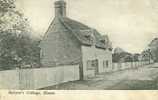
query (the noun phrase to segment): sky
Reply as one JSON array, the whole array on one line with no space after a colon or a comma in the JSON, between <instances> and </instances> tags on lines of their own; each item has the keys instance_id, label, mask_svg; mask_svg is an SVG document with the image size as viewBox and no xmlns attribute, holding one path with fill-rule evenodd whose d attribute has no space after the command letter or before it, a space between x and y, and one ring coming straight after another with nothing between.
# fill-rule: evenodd
<instances>
[{"instance_id":1,"label":"sky","mask_svg":"<svg viewBox=\"0 0 158 100\"><path fill-rule=\"evenodd\" d=\"M65 0L67 3L67 16L73 19L81 22L91 27L96 29L102 34L107 34L112 42L113 43L113 47L118 47L122 48L126 51L133 53L139 53L146 48L147 48L147 46L153 38L158 37L158 0ZM56 0L16 0L16 4L18 9L27 17L31 25L35 32L35 35L39 36L43 36L45 33L50 24L54 17L54 1Z\"/></svg>"}]
</instances>

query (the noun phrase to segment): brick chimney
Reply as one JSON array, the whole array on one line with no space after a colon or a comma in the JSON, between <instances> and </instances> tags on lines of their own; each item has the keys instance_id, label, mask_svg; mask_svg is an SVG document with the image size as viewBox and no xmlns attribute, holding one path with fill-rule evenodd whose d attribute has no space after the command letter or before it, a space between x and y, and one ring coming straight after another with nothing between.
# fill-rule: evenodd
<instances>
[{"instance_id":1,"label":"brick chimney","mask_svg":"<svg viewBox=\"0 0 158 100\"><path fill-rule=\"evenodd\" d=\"M66 2L63 0L59 0L54 3L55 5L55 16L58 17L66 17Z\"/></svg>"}]
</instances>

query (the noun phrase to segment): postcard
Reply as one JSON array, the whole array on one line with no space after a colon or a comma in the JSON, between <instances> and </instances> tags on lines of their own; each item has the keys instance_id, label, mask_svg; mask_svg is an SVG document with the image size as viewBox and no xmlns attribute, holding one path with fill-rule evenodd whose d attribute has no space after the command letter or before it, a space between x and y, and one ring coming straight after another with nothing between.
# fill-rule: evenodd
<instances>
[{"instance_id":1,"label":"postcard","mask_svg":"<svg viewBox=\"0 0 158 100\"><path fill-rule=\"evenodd\" d=\"M52 97L56 100L59 95L59 99L84 99L84 97L88 99L105 99L115 100L119 98L122 100L135 100L140 99L149 100L149 98L154 98L151 100L156 100L158 87L158 9L158 0L78 0L4 0L0 0L0 100L6 100L15 96L18 100L23 99L27 99L27 95L37 99L41 99L44 97L48 97L48 99Z\"/></svg>"}]
</instances>

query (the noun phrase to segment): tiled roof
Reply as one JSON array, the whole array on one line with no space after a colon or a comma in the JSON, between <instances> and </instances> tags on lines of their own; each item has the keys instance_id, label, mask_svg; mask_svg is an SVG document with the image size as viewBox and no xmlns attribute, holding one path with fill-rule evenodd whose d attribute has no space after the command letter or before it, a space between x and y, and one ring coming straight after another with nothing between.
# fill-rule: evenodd
<instances>
[{"instance_id":1,"label":"tiled roof","mask_svg":"<svg viewBox=\"0 0 158 100\"><path fill-rule=\"evenodd\" d=\"M66 17L61 17L60 20L64 25L72 31L72 32L82 44L87 45L92 45L93 43L94 42L90 39L91 37L89 39L89 36L94 35L95 41L95 46L99 48L106 48L109 46L101 41L102 39L103 41L103 36L96 30L89 27L88 26L81 23L73 20Z\"/></svg>"}]
</instances>

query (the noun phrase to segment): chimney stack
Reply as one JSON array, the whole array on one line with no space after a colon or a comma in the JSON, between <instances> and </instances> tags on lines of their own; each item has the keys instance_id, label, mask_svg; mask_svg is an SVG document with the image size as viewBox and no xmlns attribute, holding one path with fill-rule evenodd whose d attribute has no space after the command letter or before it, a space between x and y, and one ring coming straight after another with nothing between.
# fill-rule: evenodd
<instances>
[{"instance_id":1,"label":"chimney stack","mask_svg":"<svg viewBox=\"0 0 158 100\"><path fill-rule=\"evenodd\" d=\"M59 0L55 2L55 16L58 17L66 17L66 2L63 0Z\"/></svg>"}]
</instances>

